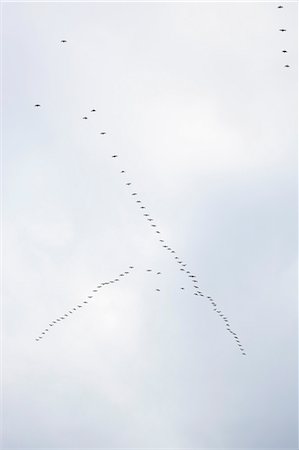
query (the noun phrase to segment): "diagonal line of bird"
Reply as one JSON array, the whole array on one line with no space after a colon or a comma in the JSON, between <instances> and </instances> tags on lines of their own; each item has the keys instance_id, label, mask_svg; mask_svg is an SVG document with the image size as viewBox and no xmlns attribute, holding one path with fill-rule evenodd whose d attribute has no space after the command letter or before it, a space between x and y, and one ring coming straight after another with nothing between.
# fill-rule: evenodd
<instances>
[{"instance_id":1,"label":"diagonal line of bird","mask_svg":"<svg viewBox=\"0 0 299 450\"><path fill-rule=\"evenodd\" d=\"M129 269L121 273L115 278L111 280L98 283L95 289L92 290L92 294L89 294L83 302L78 304L72 308L68 310L68 311L51 322L50 322L46 328L42 330L40 334L35 339L35 341L39 341L44 338L49 331L53 327L57 325L62 321L66 319L71 317L73 314L77 312L95 298L96 293L101 289L108 285L111 285L119 282L121 278L125 277L130 274L130 273L134 268L134 266L129 266Z\"/></svg>"}]
</instances>

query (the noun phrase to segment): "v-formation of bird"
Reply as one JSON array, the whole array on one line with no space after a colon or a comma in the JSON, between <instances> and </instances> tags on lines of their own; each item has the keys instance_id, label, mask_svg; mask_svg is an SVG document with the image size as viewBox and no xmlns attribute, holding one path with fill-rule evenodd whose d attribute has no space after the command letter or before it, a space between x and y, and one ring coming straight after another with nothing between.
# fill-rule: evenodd
<instances>
[{"instance_id":1,"label":"v-formation of bird","mask_svg":"<svg viewBox=\"0 0 299 450\"><path fill-rule=\"evenodd\" d=\"M246 355L244 348L240 341L238 336L232 329L228 319L222 312L213 298L204 294L199 287L199 283L196 276L192 274L182 259L177 256L175 250L167 244L166 244L164 239L159 238L159 241L163 249L165 249L174 259L174 260L179 266L180 271L184 272L192 284L194 291L194 295L206 298L220 318L224 321L227 331L231 333L243 356ZM48 327L52 327L69 317L94 298L94 295L87 295L88 300L83 300L82 304L78 304L66 313L49 323ZM92 292L96 293L105 286L119 282L120 278L118 277L112 280L100 283ZM143 217L148 221L151 228L155 228L155 233L160 235L160 230L156 229L157 225L153 223L154 219L147 213L143 213ZM49 332L49 328L45 328L35 340L40 341ZM136 203L141 210L147 209L142 203L138 196L136 202ZM119 277L123 277L129 274L134 267L130 266L128 271L119 274ZM124 184L129 187L132 185L132 181L128 181ZM283 33L287 31L284 27L278 30ZM121 170L119 174L126 175L126 170ZM135 197L139 195L136 191L130 194ZM42 106L38 103L34 105L37 109ZM111 156L114 159L118 158L117 153ZM281 53L288 53L287 49L283 49ZM96 109L92 108L89 112L95 113ZM106 131L101 131L100 135L106 135ZM67 40L63 39L62 38L61 43L67 43ZM277 9L283 9L283 5L279 5ZM83 116L82 119L87 120L88 116ZM160 288L156 288L156 292L160 292ZM286 69L290 67L288 64L285 64ZM147 269L148 273L152 271L152 269ZM157 276L161 274L161 272L157 272ZM181 291L186 288L181 287Z\"/></svg>"}]
</instances>

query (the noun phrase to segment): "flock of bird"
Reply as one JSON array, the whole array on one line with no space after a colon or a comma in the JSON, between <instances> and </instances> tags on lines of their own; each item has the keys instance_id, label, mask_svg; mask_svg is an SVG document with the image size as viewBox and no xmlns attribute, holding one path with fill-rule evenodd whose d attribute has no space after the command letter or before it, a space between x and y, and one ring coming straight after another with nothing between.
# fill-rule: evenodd
<instances>
[{"instance_id":1,"label":"flock of bird","mask_svg":"<svg viewBox=\"0 0 299 450\"><path fill-rule=\"evenodd\" d=\"M283 33L287 31L287 29L285 28L280 28L279 31ZM282 53L286 54L287 52L288 54L288 50L284 49L283 48ZM290 68L290 65L289 64L285 64L284 67L286 68ZM283 7L284 6L280 5L276 8L281 9L283 9Z\"/></svg>"},{"instance_id":2,"label":"flock of bird","mask_svg":"<svg viewBox=\"0 0 299 450\"><path fill-rule=\"evenodd\" d=\"M132 189L134 183L129 178L126 170L122 167L118 172L123 178L123 185L127 188L127 192L135 202L136 206L146 222L158 240L161 248L167 252L177 265L178 270L186 275L186 279L191 283L193 294L202 298L209 302L213 310L224 323L226 329L232 336L242 355L247 355L237 333L233 330L228 318L219 307L214 298L203 293L198 277L190 270L186 262L180 257L177 254L173 247L169 245L163 237L161 232L156 222L140 198L139 193ZM53 327L69 317L76 312L95 299L96 294L104 287L119 282L124 277L130 274L134 267L129 265L129 269L120 274L115 278L111 280L98 283L95 289L93 289L91 294L87 296L85 300L70 309L65 313L59 316L44 328L34 340L38 341L42 340L50 330L50 327ZM119 157L119 154L112 154L111 158L116 161ZM100 135L105 136L107 131L100 131ZM66 38L59 41L63 44L67 43ZM280 28L279 32L286 32L286 28ZM40 109L41 105L38 103L33 106ZM96 113L96 109L90 109L90 113ZM88 120L88 116L82 116L82 120ZM282 53L288 53L287 49L283 49ZM146 269L147 272L152 272L154 269ZM279 5L277 9L282 9L283 5ZM160 292L160 288L156 287L156 292ZM287 64L284 64L286 68L291 67ZM185 290L184 285L179 289ZM159 271L155 274L162 275Z\"/></svg>"}]
</instances>

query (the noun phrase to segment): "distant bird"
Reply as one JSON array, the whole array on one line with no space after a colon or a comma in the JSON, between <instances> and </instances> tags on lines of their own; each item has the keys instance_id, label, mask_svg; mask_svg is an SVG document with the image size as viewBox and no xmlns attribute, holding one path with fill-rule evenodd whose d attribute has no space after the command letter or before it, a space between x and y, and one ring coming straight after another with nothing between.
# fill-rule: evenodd
<instances>
[{"instance_id":1,"label":"distant bird","mask_svg":"<svg viewBox=\"0 0 299 450\"><path fill-rule=\"evenodd\" d=\"M91 112L96 112L96 110L94 109L92 109Z\"/></svg>"},{"instance_id":2,"label":"distant bird","mask_svg":"<svg viewBox=\"0 0 299 450\"><path fill-rule=\"evenodd\" d=\"M100 132L101 135L105 135L107 133L105 132Z\"/></svg>"},{"instance_id":3,"label":"distant bird","mask_svg":"<svg viewBox=\"0 0 299 450\"><path fill-rule=\"evenodd\" d=\"M82 308L82 305L76 305L80 308Z\"/></svg>"},{"instance_id":4,"label":"distant bird","mask_svg":"<svg viewBox=\"0 0 299 450\"><path fill-rule=\"evenodd\" d=\"M141 203L141 200L137 200L136 203Z\"/></svg>"},{"instance_id":5,"label":"distant bird","mask_svg":"<svg viewBox=\"0 0 299 450\"><path fill-rule=\"evenodd\" d=\"M285 29L279 29L279 31L284 32L288 31Z\"/></svg>"},{"instance_id":6,"label":"distant bird","mask_svg":"<svg viewBox=\"0 0 299 450\"><path fill-rule=\"evenodd\" d=\"M284 53L288 53L288 51L284 49L284 50L281 51Z\"/></svg>"},{"instance_id":7,"label":"distant bird","mask_svg":"<svg viewBox=\"0 0 299 450\"><path fill-rule=\"evenodd\" d=\"M84 115L83 119L86 120L89 118L85 116Z\"/></svg>"},{"instance_id":8,"label":"distant bird","mask_svg":"<svg viewBox=\"0 0 299 450\"><path fill-rule=\"evenodd\" d=\"M48 325L52 327L53 325L54 324L50 324Z\"/></svg>"},{"instance_id":9,"label":"distant bird","mask_svg":"<svg viewBox=\"0 0 299 450\"><path fill-rule=\"evenodd\" d=\"M135 192L131 194L134 196L136 196L138 194Z\"/></svg>"},{"instance_id":10,"label":"distant bird","mask_svg":"<svg viewBox=\"0 0 299 450\"><path fill-rule=\"evenodd\" d=\"M160 231L156 230L156 233L159 234L160 234Z\"/></svg>"},{"instance_id":11,"label":"distant bird","mask_svg":"<svg viewBox=\"0 0 299 450\"><path fill-rule=\"evenodd\" d=\"M162 272L157 272L157 275L160 275L161 273Z\"/></svg>"},{"instance_id":12,"label":"distant bird","mask_svg":"<svg viewBox=\"0 0 299 450\"><path fill-rule=\"evenodd\" d=\"M125 173L125 171L123 170L119 173Z\"/></svg>"},{"instance_id":13,"label":"distant bird","mask_svg":"<svg viewBox=\"0 0 299 450\"><path fill-rule=\"evenodd\" d=\"M142 209L147 209L143 206L139 207Z\"/></svg>"},{"instance_id":14,"label":"distant bird","mask_svg":"<svg viewBox=\"0 0 299 450\"><path fill-rule=\"evenodd\" d=\"M151 269L147 269L147 272L151 272L153 270Z\"/></svg>"},{"instance_id":15,"label":"distant bird","mask_svg":"<svg viewBox=\"0 0 299 450\"><path fill-rule=\"evenodd\" d=\"M120 276L124 276L124 274L120 274Z\"/></svg>"},{"instance_id":16,"label":"distant bird","mask_svg":"<svg viewBox=\"0 0 299 450\"><path fill-rule=\"evenodd\" d=\"M114 158L118 157L118 155L112 155L112 158Z\"/></svg>"},{"instance_id":17,"label":"distant bird","mask_svg":"<svg viewBox=\"0 0 299 450\"><path fill-rule=\"evenodd\" d=\"M145 217L148 217L150 215L148 214L144 214Z\"/></svg>"},{"instance_id":18,"label":"distant bird","mask_svg":"<svg viewBox=\"0 0 299 450\"><path fill-rule=\"evenodd\" d=\"M89 302L86 301L84 301L82 302L87 304Z\"/></svg>"},{"instance_id":19,"label":"distant bird","mask_svg":"<svg viewBox=\"0 0 299 450\"><path fill-rule=\"evenodd\" d=\"M59 42L64 43L68 42L66 41L68 40L63 39Z\"/></svg>"},{"instance_id":20,"label":"distant bird","mask_svg":"<svg viewBox=\"0 0 299 450\"><path fill-rule=\"evenodd\" d=\"M92 291L94 292L99 292L96 290L96 289Z\"/></svg>"},{"instance_id":21,"label":"distant bird","mask_svg":"<svg viewBox=\"0 0 299 450\"><path fill-rule=\"evenodd\" d=\"M129 182L125 184L127 185L128 186L129 186L133 183Z\"/></svg>"},{"instance_id":22,"label":"distant bird","mask_svg":"<svg viewBox=\"0 0 299 450\"><path fill-rule=\"evenodd\" d=\"M130 273L127 271L123 273L128 274Z\"/></svg>"},{"instance_id":23,"label":"distant bird","mask_svg":"<svg viewBox=\"0 0 299 450\"><path fill-rule=\"evenodd\" d=\"M164 240L160 239L160 242L164 242Z\"/></svg>"},{"instance_id":24,"label":"distant bird","mask_svg":"<svg viewBox=\"0 0 299 450\"><path fill-rule=\"evenodd\" d=\"M280 9L283 8L283 7L284 6L280 5L276 8Z\"/></svg>"},{"instance_id":25,"label":"distant bird","mask_svg":"<svg viewBox=\"0 0 299 450\"><path fill-rule=\"evenodd\" d=\"M40 107L42 105L38 104L33 105L36 107Z\"/></svg>"},{"instance_id":26,"label":"distant bird","mask_svg":"<svg viewBox=\"0 0 299 450\"><path fill-rule=\"evenodd\" d=\"M182 287L179 289L183 290L186 288Z\"/></svg>"},{"instance_id":27,"label":"distant bird","mask_svg":"<svg viewBox=\"0 0 299 450\"><path fill-rule=\"evenodd\" d=\"M134 269L134 267L133 266L129 266L130 269Z\"/></svg>"},{"instance_id":28,"label":"distant bird","mask_svg":"<svg viewBox=\"0 0 299 450\"><path fill-rule=\"evenodd\" d=\"M156 291L160 292L160 289L157 288Z\"/></svg>"},{"instance_id":29,"label":"distant bird","mask_svg":"<svg viewBox=\"0 0 299 450\"><path fill-rule=\"evenodd\" d=\"M285 66L284 64L284 67L289 68L290 66L286 64Z\"/></svg>"},{"instance_id":30,"label":"distant bird","mask_svg":"<svg viewBox=\"0 0 299 450\"><path fill-rule=\"evenodd\" d=\"M92 296L88 296L88 298L92 298Z\"/></svg>"}]
</instances>

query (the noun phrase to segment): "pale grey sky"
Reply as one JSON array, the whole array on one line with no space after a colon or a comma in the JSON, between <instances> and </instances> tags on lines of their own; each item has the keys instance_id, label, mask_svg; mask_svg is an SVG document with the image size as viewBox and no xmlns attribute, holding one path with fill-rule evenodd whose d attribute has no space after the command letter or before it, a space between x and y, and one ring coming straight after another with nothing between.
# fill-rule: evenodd
<instances>
[{"instance_id":1,"label":"pale grey sky","mask_svg":"<svg viewBox=\"0 0 299 450\"><path fill-rule=\"evenodd\" d=\"M4 3L3 8L3 119L4 237L3 340L4 448L187 448L297 448L297 21L297 4L283 2L284 8L278 10L277 3L39 3ZM162 249L123 183L131 181L165 238L198 277L202 291L216 300L247 351L243 357L223 324L206 300L194 296L190 284L166 251ZM136 268L125 279L98 292L95 301L52 330L40 343L33 340L47 324L86 298L99 282L113 279L131 265ZM161 276L145 272L150 267Z\"/></svg>"}]
</instances>

